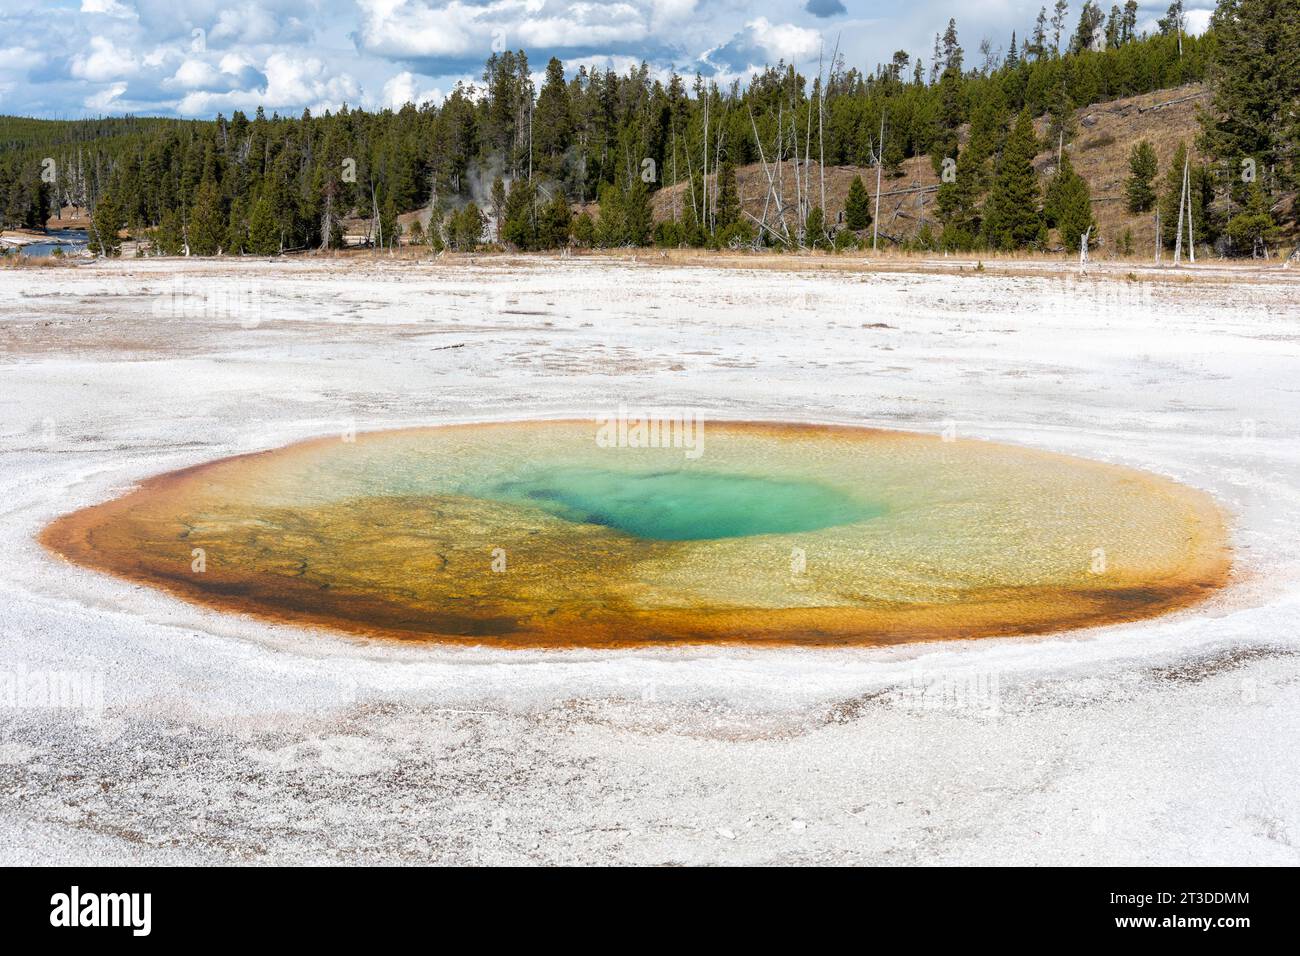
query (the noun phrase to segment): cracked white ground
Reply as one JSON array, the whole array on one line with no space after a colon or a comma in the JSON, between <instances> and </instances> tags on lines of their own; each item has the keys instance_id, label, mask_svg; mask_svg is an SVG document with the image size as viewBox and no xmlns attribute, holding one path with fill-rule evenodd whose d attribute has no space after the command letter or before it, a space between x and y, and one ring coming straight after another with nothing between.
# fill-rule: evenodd
<instances>
[{"instance_id":1,"label":"cracked white ground","mask_svg":"<svg viewBox=\"0 0 1300 956\"><path fill-rule=\"evenodd\" d=\"M1194 863L1297 864L1300 856L1300 269L1183 270L1065 280L1044 270L876 272L675 267L627 261L482 259L438 264L351 259L281 263L133 262L0 272L0 677L69 672L103 677L103 710L0 703L0 862ZM33 540L50 518L119 493L150 474L315 435L450 421L571 415L609 411L619 404L697 407L717 416L859 423L994 439L1145 468L1212 492L1229 516L1236 559L1232 583L1204 604L1155 620L1039 638L834 650L743 648L525 652L365 642L216 612L60 562ZM261 317L169 313L179 275L190 292L260 293Z\"/></svg>"}]
</instances>

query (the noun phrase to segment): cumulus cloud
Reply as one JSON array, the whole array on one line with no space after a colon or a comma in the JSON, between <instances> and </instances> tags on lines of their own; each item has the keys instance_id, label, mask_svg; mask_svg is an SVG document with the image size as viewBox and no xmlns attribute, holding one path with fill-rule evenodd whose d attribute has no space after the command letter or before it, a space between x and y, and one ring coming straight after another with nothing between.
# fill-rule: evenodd
<instances>
[{"instance_id":1,"label":"cumulus cloud","mask_svg":"<svg viewBox=\"0 0 1300 956\"><path fill-rule=\"evenodd\" d=\"M90 38L89 51L75 55L70 62L70 72L72 76L94 82L102 82L114 80L134 74L138 68L138 59L131 50L117 46L108 38L101 35Z\"/></svg>"},{"instance_id":2,"label":"cumulus cloud","mask_svg":"<svg viewBox=\"0 0 1300 956\"><path fill-rule=\"evenodd\" d=\"M814 30L800 27L792 23L773 24L764 17L759 17L745 24L745 29L726 43L709 51L702 59L712 66L733 71L742 71L781 61L788 63L800 63L816 57L822 45L822 35Z\"/></svg>"},{"instance_id":3,"label":"cumulus cloud","mask_svg":"<svg viewBox=\"0 0 1300 956\"><path fill-rule=\"evenodd\" d=\"M46 61L45 55L38 50L33 50L17 46L12 47L0 48L0 70L11 72L27 71L43 65Z\"/></svg>"},{"instance_id":4,"label":"cumulus cloud","mask_svg":"<svg viewBox=\"0 0 1300 956\"><path fill-rule=\"evenodd\" d=\"M102 89L83 100L83 104L87 109L99 112L108 112L116 109L119 100L127 88L127 83L123 81L118 81Z\"/></svg>"},{"instance_id":5,"label":"cumulus cloud","mask_svg":"<svg viewBox=\"0 0 1300 956\"><path fill-rule=\"evenodd\" d=\"M301 42L311 38L312 30L297 16L280 14L261 3L246 2L232 6L222 8L206 37L213 44L259 44Z\"/></svg>"},{"instance_id":6,"label":"cumulus cloud","mask_svg":"<svg viewBox=\"0 0 1300 956\"><path fill-rule=\"evenodd\" d=\"M397 110L409 103L419 106L428 102L440 104L445 97L443 90L433 87L427 87L421 90L418 85L423 81L409 71L402 71L391 78L384 84L379 105Z\"/></svg>"},{"instance_id":7,"label":"cumulus cloud","mask_svg":"<svg viewBox=\"0 0 1300 956\"><path fill-rule=\"evenodd\" d=\"M97 14L121 19L136 18L137 14L135 10L116 0L82 0L80 11L86 14Z\"/></svg>"},{"instance_id":8,"label":"cumulus cloud","mask_svg":"<svg viewBox=\"0 0 1300 956\"><path fill-rule=\"evenodd\" d=\"M451 64L485 60L492 52L523 49L536 55L566 52L628 52L635 49L647 56L663 47L663 40L654 36L657 30L666 31L695 12L698 0L612 0L605 2L577 0L357 0L363 19L353 38L360 52L407 63Z\"/></svg>"}]
</instances>

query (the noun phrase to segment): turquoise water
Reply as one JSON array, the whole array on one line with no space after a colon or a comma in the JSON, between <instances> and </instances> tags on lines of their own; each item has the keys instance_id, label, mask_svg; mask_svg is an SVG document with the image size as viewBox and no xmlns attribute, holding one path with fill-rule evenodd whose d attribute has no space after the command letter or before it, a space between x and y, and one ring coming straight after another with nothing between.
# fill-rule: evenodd
<instances>
[{"instance_id":1,"label":"turquoise water","mask_svg":"<svg viewBox=\"0 0 1300 956\"><path fill-rule=\"evenodd\" d=\"M564 468L546 471L528 479L501 483L489 490L488 497L535 506L559 518L573 522L607 526L644 539L676 541L728 538L766 534L804 532L867 520L885 512L880 505L862 502L826 485L806 481L772 480L741 475L696 471L630 473L584 468Z\"/></svg>"}]
</instances>

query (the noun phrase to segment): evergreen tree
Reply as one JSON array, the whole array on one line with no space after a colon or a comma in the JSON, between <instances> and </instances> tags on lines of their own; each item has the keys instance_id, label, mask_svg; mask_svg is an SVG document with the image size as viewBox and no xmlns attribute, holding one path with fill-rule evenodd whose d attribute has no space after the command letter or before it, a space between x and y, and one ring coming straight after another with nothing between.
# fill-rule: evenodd
<instances>
[{"instance_id":1,"label":"evergreen tree","mask_svg":"<svg viewBox=\"0 0 1300 956\"><path fill-rule=\"evenodd\" d=\"M92 223L95 234L93 238L101 254L110 257L118 257L121 251L121 241L117 232L125 225L125 218L119 206L112 195L104 194L98 200L92 213Z\"/></svg>"},{"instance_id":2,"label":"evergreen tree","mask_svg":"<svg viewBox=\"0 0 1300 956\"><path fill-rule=\"evenodd\" d=\"M730 162L724 162L719 177L719 190L715 217L716 227L720 230L726 229L739 221L741 217L741 204L739 198L734 165Z\"/></svg>"},{"instance_id":3,"label":"evergreen tree","mask_svg":"<svg viewBox=\"0 0 1300 956\"><path fill-rule=\"evenodd\" d=\"M526 179L517 179L511 184L504 210L505 220L499 231L500 239L523 251L536 250L539 246L536 204L537 198L535 186Z\"/></svg>"},{"instance_id":4,"label":"evergreen tree","mask_svg":"<svg viewBox=\"0 0 1300 956\"><path fill-rule=\"evenodd\" d=\"M484 224L484 220L478 207L475 203L469 202L459 212L452 215L452 227L450 231L452 235L452 243L457 251L473 252L481 241Z\"/></svg>"},{"instance_id":5,"label":"evergreen tree","mask_svg":"<svg viewBox=\"0 0 1300 956\"><path fill-rule=\"evenodd\" d=\"M1153 208L1156 198L1153 182L1158 172L1158 162L1154 147L1146 140L1142 140L1131 148L1129 159L1129 167L1130 173L1125 183L1126 198L1128 211L1134 214L1148 212Z\"/></svg>"},{"instance_id":6,"label":"evergreen tree","mask_svg":"<svg viewBox=\"0 0 1300 956\"><path fill-rule=\"evenodd\" d=\"M276 255L280 250L280 228L277 222L272 202L264 191L255 202L250 217L247 248L252 255Z\"/></svg>"},{"instance_id":7,"label":"evergreen tree","mask_svg":"<svg viewBox=\"0 0 1300 956\"><path fill-rule=\"evenodd\" d=\"M1250 185L1245 209L1230 220L1226 228L1226 235L1233 254L1259 257L1265 254L1269 245L1277 241L1280 232L1272 213L1267 195L1259 183L1255 182Z\"/></svg>"},{"instance_id":8,"label":"evergreen tree","mask_svg":"<svg viewBox=\"0 0 1300 956\"><path fill-rule=\"evenodd\" d=\"M845 206L845 223L847 230L856 231L864 230L870 227L872 219L870 195L860 176L855 176L850 184Z\"/></svg>"},{"instance_id":9,"label":"evergreen tree","mask_svg":"<svg viewBox=\"0 0 1300 956\"><path fill-rule=\"evenodd\" d=\"M820 206L813 206L808 212L805 222L805 243L812 248L828 248L830 243L825 224L824 213Z\"/></svg>"},{"instance_id":10,"label":"evergreen tree","mask_svg":"<svg viewBox=\"0 0 1300 956\"><path fill-rule=\"evenodd\" d=\"M1038 145L1029 112L1021 111L1009 135L999 162L996 177L986 206L985 231L987 241L992 247L1008 250L1042 245L1045 231L1040 208L1040 189L1033 163Z\"/></svg>"},{"instance_id":11,"label":"evergreen tree","mask_svg":"<svg viewBox=\"0 0 1300 956\"><path fill-rule=\"evenodd\" d=\"M584 211L574 219L572 230L574 242L580 248L590 248L595 240L595 225L589 213Z\"/></svg>"},{"instance_id":12,"label":"evergreen tree","mask_svg":"<svg viewBox=\"0 0 1300 956\"><path fill-rule=\"evenodd\" d=\"M1121 45L1122 19L1123 15L1118 5L1113 3L1105 28L1105 48L1110 49Z\"/></svg>"},{"instance_id":13,"label":"evergreen tree","mask_svg":"<svg viewBox=\"0 0 1300 956\"><path fill-rule=\"evenodd\" d=\"M226 234L226 220L222 208L221 198L216 185L212 179L205 179L198 185L187 231L190 254L201 256L215 256L221 252Z\"/></svg>"},{"instance_id":14,"label":"evergreen tree","mask_svg":"<svg viewBox=\"0 0 1300 956\"><path fill-rule=\"evenodd\" d=\"M1075 33L1070 43L1069 52L1076 54L1085 51L1095 49L1104 21L1104 15L1095 0L1085 0ZM1117 7L1115 13L1117 20L1118 14Z\"/></svg>"},{"instance_id":15,"label":"evergreen tree","mask_svg":"<svg viewBox=\"0 0 1300 956\"><path fill-rule=\"evenodd\" d=\"M1052 93L1049 105L1049 120L1047 132L1048 145L1059 150L1071 142L1077 130L1074 112L1075 106L1070 91L1071 79L1067 65L1061 72L1060 79Z\"/></svg>"},{"instance_id":16,"label":"evergreen tree","mask_svg":"<svg viewBox=\"0 0 1300 956\"><path fill-rule=\"evenodd\" d=\"M248 230L242 202L231 204L225 239L222 244L222 248L230 255L241 255L246 251Z\"/></svg>"},{"instance_id":17,"label":"evergreen tree","mask_svg":"<svg viewBox=\"0 0 1300 956\"><path fill-rule=\"evenodd\" d=\"M1178 36L1185 32L1185 21L1184 6L1182 0L1173 0L1168 7L1166 16L1157 21L1157 26L1163 36Z\"/></svg>"},{"instance_id":18,"label":"evergreen tree","mask_svg":"<svg viewBox=\"0 0 1300 956\"><path fill-rule=\"evenodd\" d=\"M1037 17L1032 34L1032 38L1027 49L1036 62L1042 60L1047 51L1047 17L1046 8L1042 7Z\"/></svg>"},{"instance_id":19,"label":"evergreen tree","mask_svg":"<svg viewBox=\"0 0 1300 956\"><path fill-rule=\"evenodd\" d=\"M941 184L936 198L937 216L944 226L939 238L940 247L950 251L965 251L975 247L980 229L977 182L979 177L978 165L966 150L958 157L955 180Z\"/></svg>"},{"instance_id":20,"label":"evergreen tree","mask_svg":"<svg viewBox=\"0 0 1300 956\"><path fill-rule=\"evenodd\" d=\"M1068 153L1062 155L1062 161L1047 189L1044 205L1044 217L1048 225L1056 227L1062 242L1067 252L1079 248L1082 236L1090 230L1095 234L1096 226L1092 211L1088 184L1074 169Z\"/></svg>"},{"instance_id":21,"label":"evergreen tree","mask_svg":"<svg viewBox=\"0 0 1300 956\"><path fill-rule=\"evenodd\" d=\"M400 230L397 207L392 195L390 194L381 208L376 239L385 248L397 248L400 243Z\"/></svg>"},{"instance_id":22,"label":"evergreen tree","mask_svg":"<svg viewBox=\"0 0 1300 956\"><path fill-rule=\"evenodd\" d=\"M1138 11L1138 0L1126 0L1122 20L1121 43L1128 43L1133 41L1137 38L1136 27Z\"/></svg>"},{"instance_id":23,"label":"evergreen tree","mask_svg":"<svg viewBox=\"0 0 1300 956\"><path fill-rule=\"evenodd\" d=\"M545 80L538 97L533 124L534 147L540 170L548 175L557 176L561 171L565 154L570 145L572 127L571 104L561 61L553 57L548 62Z\"/></svg>"},{"instance_id":24,"label":"evergreen tree","mask_svg":"<svg viewBox=\"0 0 1300 956\"><path fill-rule=\"evenodd\" d=\"M549 202L544 207L540 222L540 247L545 248L560 248L568 245L573 222L572 211L562 190L557 189Z\"/></svg>"},{"instance_id":25,"label":"evergreen tree","mask_svg":"<svg viewBox=\"0 0 1300 956\"><path fill-rule=\"evenodd\" d=\"M1300 49L1300 0L1221 0L1211 22L1213 37L1210 68L1214 108L1201 114L1207 150L1238 168L1245 159L1253 159L1259 170L1275 170L1279 187L1291 187L1300 182Z\"/></svg>"},{"instance_id":26,"label":"evergreen tree","mask_svg":"<svg viewBox=\"0 0 1300 956\"><path fill-rule=\"evenodd\" d=\"M1053 53L1059 56L1061 52L1061 45L1060 41L1065 27L1066 17L1068 10L1068 0L1056 0L1053 15L1051 19L1051 24L1053 32Z\"/></svg>"},{"instance_id":27,"label":"evergreen tree","mask_svg":"<svg viewBox=\"0 0 1300 956\"><path fill-rule=\"evenodd\" d=\"M623 191L616 182L602 185L600 190L599 209L599 218L595 225L595 244L607 248L624 245L628 242L628 238L624 208L624 200Z\"/></svg>"},{"instance_id":28,"label":"evergreen tree","mask_svg":"<svg viewBox=\"0 0 1300 956\"><path fill-rule=\"evenodd\" d=\"M634 245L641 246L648 244L652 233L652 210L647 186L639 177L634 179L633 185L624 195L624 217L627 240Z\"/></svg>"},{"instance_id":29,"label":"evergreen tree","mask_svg":"<svg viewBox=\"0 0 1300 956\"><path fill-rule=\"evenodd\" d=\"M180 212L173 208L163 212L160 223L153 231L151 235L151 244L157 254L172 256L183 254L185 244L184 228Z\"/></svg>"}]
</instances>

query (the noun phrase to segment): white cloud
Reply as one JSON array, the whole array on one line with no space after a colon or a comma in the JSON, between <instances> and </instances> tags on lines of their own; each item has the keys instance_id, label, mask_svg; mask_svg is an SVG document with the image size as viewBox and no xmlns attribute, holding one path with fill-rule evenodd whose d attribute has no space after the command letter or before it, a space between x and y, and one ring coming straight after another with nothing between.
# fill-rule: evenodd
<instances>
[{"instance_id":1,"label":"white cloud","mask_svg":"<svg viewBox=\"0 0 1300 956\"><path fill-rule=\"evenodd\" d=\"M822 37L818 31L799 27L793 24L772 24L764 17L759 17L745 25L751 33L753 43L767 54L770 62L782 60L788 63L805 61L816 56L822 44Z\"/></svg>"},{"instance_id":2,"label":"white cloud","mask_svg":"<svg viewBox=\"0 0 1300 956\"><path fill-rule=\"evenodd\" d=\"M220 72L211 65L203 61L194 59L186 59L177 70L172 79L176 84L185 89L193 89L210 88L220 83Z\"/></svg>"},{"instance_id":3,"label":"white cloud","mask_svg":"<svg viewBox=\"0 0 1300 956\"><path fill-rule=\"evenodd\" d=\"M117 101L127 89L127 82L118 81L84 99L83 105L88 109L94 111L110 111L119 107Z\"/></svg>"},{"instance_id":4,"label":"white cloud","mask_svg":"<svg viewBox=\"0 0 1300 956\"><path fill-rule=\"evenodd\" d=\"M246 2L236 6L226 7L221 10L208 35L210 40L220 42L236 42L248 44L269 43L280 39L284 31L298 32L298 21L291 19L284 24L270 11L260 4Z\"/></svg>"},{"instance_id":5,"label":"white cloud","mask_svg":"<svg viewBox=\"0 0 1300 956\"><path fill-rule=\"evenodd\" d=\"M0 48L0 70L7 72L16 72L28 70L41 66L46 62L46 57L42 52L15 46L16 47Z\"/></svg>"},{"instance_id":6,"label":"white cloud","mask_svg":"<svg viewBox=\"0 0 1300 956\"><path fill-rule=\"evenodd\" d=\"M138 18L137 12L117 0L82 0L80 9L81 13L103 15L121 19Z\"/></svg>"},{"instance_id":7,"label":"white cloud","mask_svg":"<svg viewBox=\"0 0 1300 956\"><path fill-rule=\"evenodd\" d=\"M617 0L601 3L578 0L494 0L486 3L433 0L357 0L364 18L357 36L358 47L369 53L393 59L452 59L487 55L499 49L552 50L643 42L652 39L652 25L665 25L692 12L697 0Z\"/></svg>"},{"instance_id":8,"label":"white cloud","mask_svg":"<svg viewBox=\"0 0 1300 956\"><path fill-rule=\"evenodd\" d=\"M176 111L184 115L210 116L217 112L238 109L250 110L260 105L269 109L294 110L309 108L315 113L337 109L344 103L358 104L364 100L362 88L352 76L346 73L330 74L321 58L277 52L267 58L261 70L266 78L266 87L221 91L193 90L185 94L176 106Z\"/></svg>"},{"instance_id":9,"label":"white cloud","mask_svg":"<svg viewBox=\"0 0 1300 956\"><path fill-rule=\"evenodd\" d=\"M653 25L656 29L685 19L696 11L697 0L651 0L650 4L652 12L651 20Z\"/></svg>"},{"instance_id":10,"label":"white cloud","mask_svg":"<svg viewBox=\"0 0 1300 956\"><path fill-rule=\"evenodd\" d=\"M394 58L439 57L458 57L487 44L477 44L474 38L490 37L490 27L478 21L489 9L453 2L440 9L408 0L357 0L365 18L358 34L360 46L369 52Z\"/></svg>"},{"instance_id":11,"label":"white cloud","mask_svg":"<svg viewBox=\"0 0 1300 956\"><path fill-rule=\"evenodd\" d=\"M138 68L138 62L135 56L130 50L116 47L110 39L102 36L91 37L89 53L76 54L71 61L71 73L75 77L95 82L103 82L134 74Z\"/></svg>"},{"instance_id":12,"label":"white cloud","mask_svg":"<svg viewBox=\"0 0 1300 956\"><path fill-rule=\"evenodd\" d=\"M426 102L441 103L446 96L441 89L430 87L417 92L417 77L409 71L402 71L391 78L384 84L380 105L396 110L401 108L408 102L419 106Z\"/></svg>"},{"instance_id":13,"label":"white cloud","mask_svg":"<svg viewBox=\"0 0 1300 956\"><path fill-rule=\"evenodd\" d=\"M1205 10L1198 9L1194 10L1187 10L1185 14L1185 20L1187 31L1195 35L1201 35L1208 29L1211 18L1213 14L1213 10Z\"/></svg>"}]
</instances>

